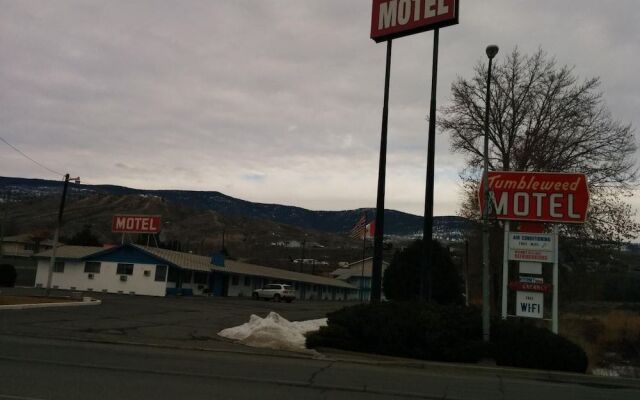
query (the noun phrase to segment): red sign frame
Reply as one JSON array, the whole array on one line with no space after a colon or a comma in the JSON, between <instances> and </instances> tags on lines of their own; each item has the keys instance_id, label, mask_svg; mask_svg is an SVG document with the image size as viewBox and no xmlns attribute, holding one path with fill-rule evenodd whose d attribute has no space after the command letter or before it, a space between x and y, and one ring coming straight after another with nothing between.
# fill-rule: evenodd
<instances>
[{"instance_id":1,"label":"red sign frame","mask_svg":"<svg viewBox=\"0 0 640 400\"><path fill-rule=\"evenodd\" d=\"M372 0L371 39L377 42L385 41L459 23L459 0Z\"/></svg>"},{"instance_id":2,"label":"red sign frame","mask_svg":"<svg viewBox=\"0 0 640 400\"><path fill-rule=\"evenodd\" d=\"M488 175L489 187L492 209L489 217L504 220L545 222L560 223L584 223L586 219L589 205L589 195L587 179L585 174L573 173L546 172L502 171L490 171ZM484 182L481 181L478 196L481 213L484 209L484 198L483 194Z\"/></svg>"},{"instance_id":3,"label":"red sign frame","mask_svg":"<svg viewBox=\"0 0 640 400\"><path fill-rule=\"evenodd\" d=\"M113 215L112 220L112 232L117 233L144 233L148 234L160 232L161 226L161 216L157 215L133 215L126 214L122 215Z\"/></svg>"}]
</instances>

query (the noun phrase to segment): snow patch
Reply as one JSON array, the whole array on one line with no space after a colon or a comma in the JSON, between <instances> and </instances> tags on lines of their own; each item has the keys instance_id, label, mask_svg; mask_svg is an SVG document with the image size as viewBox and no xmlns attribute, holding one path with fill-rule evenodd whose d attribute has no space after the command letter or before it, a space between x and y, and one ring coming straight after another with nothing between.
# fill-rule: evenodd
<instances>
[{"instance_id":1,"label":"snow patch","mask_svg":"<svg viewBox=\"0 0 640 400\"><path fill-rule=\"evenodd\" d=\"M219 336L233 340L248 346L293 351L308 351L305 346L305 334L314 331L318 330L323 326L327 326L327 318L313 320L290 322L275 312L270 312L264 319L256 315L251 315L248 322L238 326L222 330L218 334Z\"/></svg>"}]
</instances>

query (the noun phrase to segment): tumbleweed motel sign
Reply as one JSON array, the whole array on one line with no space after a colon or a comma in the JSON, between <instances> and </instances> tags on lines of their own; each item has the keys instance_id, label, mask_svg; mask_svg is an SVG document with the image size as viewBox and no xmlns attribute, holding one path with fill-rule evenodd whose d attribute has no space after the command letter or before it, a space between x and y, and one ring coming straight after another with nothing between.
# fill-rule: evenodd
<instances>
[{"instance_id":1,"label":"tumbleweed motel sign","mask_svg":"<svg viewBox=\"0 0 640 400\"><path fill-rule=\"evenodd\" d=\"M551 326L554 333L558 333L558 224L565 223L581 224L585 222L589 203L589 194L585 174L572 173L491 171L487 174L491 204L490 217L505 221L504 238L502 295L502 319L511 316L544 319L545 312L544 301L550 291L552 296L551 317ZM515 292L515 315L508 315L509 289ZM552 265L552 284L544 282L543 271ZM515 232L510 231L510 221L519 221L525 228ZM517 278L509 282L510 264L517 264ZM480 209L484 210L483 185L481 181L479 193ZM545 229L544 223L552 223L552 234L542 233Z\"/></svg>"}]
</instances>

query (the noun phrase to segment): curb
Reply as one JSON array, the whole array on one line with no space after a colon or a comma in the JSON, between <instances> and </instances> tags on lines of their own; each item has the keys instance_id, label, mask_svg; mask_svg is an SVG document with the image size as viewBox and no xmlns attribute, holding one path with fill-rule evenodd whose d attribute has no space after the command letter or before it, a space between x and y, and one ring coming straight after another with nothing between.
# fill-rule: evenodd
<instances>
[{"instance_id":1,"label":"curb","mask_svg":"<svg viewBox=\"0 0 640 400\"><path fill-rule=\"evenodd\" d=\"M14 310L31 309L42 308L65 307L90 306L94 306L102 304L101 300L96 299L92 299L88 301L65 302L55 303L44 303L28 304L6 305L0 305L0 310Z\"/></svg>"},{"instance_id":2,"label":"curb","mask_svg":"<svg viewBox=\"0 0 640 400\"><path fill-rule=\"evenodd\" d=\"M516 378L538 380L550 382L603 386L621 388L629 388L640 389L640 380L631 378L610 377L563 372L519 368L470 364L450 363L400 358L374 354L352 352L329 348L316 348L320 353L335 361L380 366L387 366L411 368L428 370L444 374L451 373L461 373L481 375L491 374Z\"/></svg>"}]
</instances>

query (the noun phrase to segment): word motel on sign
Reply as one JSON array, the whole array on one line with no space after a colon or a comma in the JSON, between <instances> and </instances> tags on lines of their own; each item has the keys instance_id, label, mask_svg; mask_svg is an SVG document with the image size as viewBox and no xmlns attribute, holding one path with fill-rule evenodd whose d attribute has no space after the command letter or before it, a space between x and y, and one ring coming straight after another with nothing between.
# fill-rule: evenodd
<instances>
[{"instance_id":1,"label":"word motel on sign","mask_svg":"<svg viewBox=\"0 0 640 400\"><path fill-rule=\"evenodd\" d=\"M407 24L411 21L415 22L448 14L449 12L449 6L445 0L391 0L391 1L380 3L379 7L378 28L379 30L391 28L398 25L402 26Z\"/></svg>"}]
</instances>

